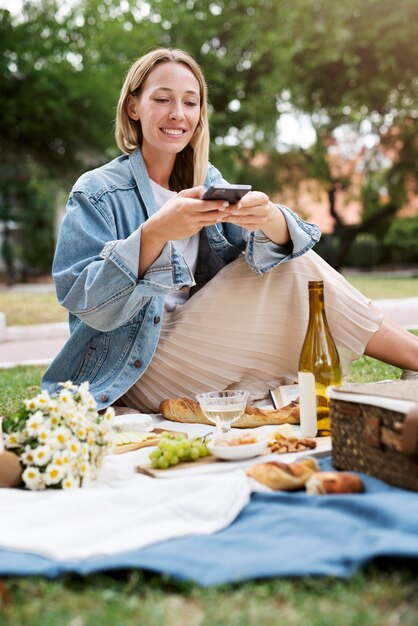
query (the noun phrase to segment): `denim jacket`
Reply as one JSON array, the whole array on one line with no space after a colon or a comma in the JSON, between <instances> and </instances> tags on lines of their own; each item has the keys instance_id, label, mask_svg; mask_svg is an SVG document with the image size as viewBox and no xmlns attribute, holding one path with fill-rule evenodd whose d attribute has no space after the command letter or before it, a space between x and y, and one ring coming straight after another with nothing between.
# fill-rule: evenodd
<instances>
[{"instance_id":1,"label":"denim jacket","mask_svg":"<svg viewBox=\"0 0 418 626\"><path fill-rule=\"evenodd\" d=\"M273 243L261 231L251 232L229 223L219 223L201 230L198 265L194 277L182 256L171 242L167 243L159 256L150 266L142 278L137 278L142 224L157 210L146 167L139 149L130 155L123 155L107 164L81 176L71 191L65 216L60 228L53 267L53 274L59 302L69 310L70 337L45 373L41 384L53 394L58 393L62 381L71 380L76 384L87 381L100 409L112 404L137 381L149 365L157 346L166 295L211 279L220 269L243 253L250 268L257 274L267 272L282 262L301 255L311 248L320 236L317 227L302 221L290 209L280 206L290 231L291 243L287 248ZM210 165L204 187L224 181L219 171Z\"/></svg>"}]
</instances>

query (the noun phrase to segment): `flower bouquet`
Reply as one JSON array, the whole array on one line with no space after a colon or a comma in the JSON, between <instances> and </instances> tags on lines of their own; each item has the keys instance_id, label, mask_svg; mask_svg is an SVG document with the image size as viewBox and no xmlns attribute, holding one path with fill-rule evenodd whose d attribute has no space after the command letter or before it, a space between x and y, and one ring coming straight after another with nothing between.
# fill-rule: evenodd
<instances>
[{"instance_id":1,"label":"flower bouquet","mask_svg":"<svg viewBox=\"0 0 418 626\"><path fill-rule=\"evenodd\" d=\"M24 400L24 404L18 413L3 420L4 447L17 455L24 469L22 479L28 489L39 490L49 487L68 489L86 486L90 480L96 477L104 456L108 453L111 446L111 422L115 411L109 407L102 416L98 414L96 402L89 391L89 386L87 382L77 386L68 381L63 383L59 395L51 398L46 390L32 398Z\"/></svg>"}]
</instances>

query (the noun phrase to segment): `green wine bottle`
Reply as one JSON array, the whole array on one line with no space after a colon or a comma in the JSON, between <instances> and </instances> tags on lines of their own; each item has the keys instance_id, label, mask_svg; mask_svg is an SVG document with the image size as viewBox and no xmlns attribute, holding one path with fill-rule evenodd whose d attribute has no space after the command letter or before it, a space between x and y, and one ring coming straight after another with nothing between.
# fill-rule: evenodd
<instances>
[{"instance_id":1,"label":"green wine bottle","mask_svg":"<svg viewBox=\"0 0 418 626\"><path fill-rule=\"evenodd\" d=\"M324 286L322 281L309 281L309 318L307 330L300 356L298 372L301 435L309 437L331 435L331 429L329 411L329 399L326 393L327 386L342 384L342 372L338 352L329 327L326 315L324 301Z\"/></svg>"}]
</instances>

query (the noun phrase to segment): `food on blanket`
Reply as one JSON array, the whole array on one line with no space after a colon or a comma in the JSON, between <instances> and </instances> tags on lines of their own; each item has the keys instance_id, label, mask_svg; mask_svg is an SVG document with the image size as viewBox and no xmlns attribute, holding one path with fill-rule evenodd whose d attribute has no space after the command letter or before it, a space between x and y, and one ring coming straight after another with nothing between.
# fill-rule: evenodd
<instances>
[{"instance_id":1,"label":"food on blanket","mask_svg":"<svg viewBox=\"0 0 418 626\"><path fill-rule=\"evenodd\" d=\"M284 436L281 432L277 431L269 435L269 440L268 444L271 452L275 452L279 454L284 453L300 452L309 449L315 449L317 445L315 440L310 438L300 438Z\"/></svg>"},{"instance_id":2,"label":"food on blanket","mask_svg":"<svg viewBox=\"0 0 418 626\"><path fill-rule=\"evenodd\" d=\"M166 469L171 466L176 465L181 462L189 462L197 460L198 458L208 456L209 452L205 442L199 437L189 438L185 435L179 435L173 436L168 433L163 433L156 449L150 453L149 457L153 468L158 469Z\"/></svg>"},{"instance_id":3,"label":"food on blanket","mask_svg":"<svg viewBox=\"0 0 418 626\"><path fill-rule=\"evenodd\" d=\"M257 437L251 435L237 438L234 440L219 440L213 443L210 440L207 445L208 449L212 455L222 460L229 461L238 461L248 459L262 454L267 448L267 439L261 436ZM250 438L250 442L246 440ZM232 445L228 444L232 441Z\"/></svg>"},{"instance_id":4,"label":"food on blanket","mask_svg":"<svg viewBox=\"0 0 418 626\"><path fill-rule=\"evenodd\" d=\"M139 414L127 414L115 415L112 420L112 429L116 432L133 432L135 431L143 433L151 430L153 426L153 421L150 415L137 413Z\"/></svg>"},{"instance_id":5,"label":"food on blanket","mask_svg":"<svg viewBox=\"0 0 418 626\"><path fill-rule=\"evenodd\" d=\"M364 492L364 484L359 476L353 473L345 472L319 472L311 475L306 483L306 490L309 495L339 494L356 493Z\"/></svg>"},{"instance_id":6,"label":"food on blanket","mask_svg":"<svg viewBox=\"0 0 418 626\"><path fill-rule=\"evenodd\" d=\"M258 427L264 425L275 425L287 423L295 424L299 424L299 406L295 401L286 406L277 410L269 410L247 405L244 414L232 425L236 428L249 428ZM204 415L198 403L190 398L181 397L176 399L168 399L161 402L160 407L160 412L166 419L177 422L188 423L200 423L209 425L213 425Z\"/></svg>"},{"instance_id":7,"label":"food on blanket","mask_svg":"<svg viewBox=\"0 0 418 626\"><path fill-rule=\"evenodd\" d=\"M315 460L311 458L307 458L290 464L283 463L276 461L259 464L247 469L246 474L261 483L274 490L278 490L291 491L303 488L310 476L315 472L319 472L319 466Z\"/></svg>"},{"instance_id":8,"label":"food on blanket","mask_svg":"<svg viewBox=\"0 0 418 626\"><path fill-rule=\"evenodd\" d=\"M235 446L246 445L256 443L259 441L256 436L249 433L242 434L243 435L229 439L219 439L214 442L216 445L225 446Z\"/></svg>"},{"instance_id":9,"label":"food on blanket","mask_svg":"<svg viewBox=\"0 0 418 626\"><path fill-rule=\"evenodd\" d=\"M269 438L275 438L279 436L283 436L287 438L295 437L296 436L295 427L288 423L284 423L286 424L279 425L275 428L274 432L270 432L268 435Z\"/></svg>"},{"instance_id":10,"label":"food on blanket","mask_svg":"<svg viewBox=\"0 0 418 626\"><path fill-rule=\"evenodd\" d=\"M114 433L113 437L113 441L116 446L127 445L127 444L138 443L146 441L150 439L157 439L161 436L155 433L130 431L126 431L124 432L118 432Z\"/></svg>"}]
</instances>

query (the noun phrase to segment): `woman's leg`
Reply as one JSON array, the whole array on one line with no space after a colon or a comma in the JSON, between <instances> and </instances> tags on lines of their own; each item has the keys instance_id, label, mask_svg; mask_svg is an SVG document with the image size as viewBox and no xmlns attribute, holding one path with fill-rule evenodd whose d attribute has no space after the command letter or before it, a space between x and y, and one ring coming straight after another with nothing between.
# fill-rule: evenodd
<instances>
[{"instance_id":1,"label":"woman's leg","mask_svg":"<svg viewBox=\"0 0 418 626\"><path fill-rule=\"evenodd\" d=\"M364 353L365 347L379 328L384 315L315 253L311 252L299 258L283 264L263 276L256 276L241 258L227 266L185 304L165 317L157 350L146 372L123 398L126 405L145 411L157 411L161 400L181 396L191 396L209 389L219 390L242 386L249 390L253 398L262 397L279 384L297 380L298 363L309 315L308 280L324 280L327 317L339 351L343 371L347 373L350 363Z\"/></svg>"},{"instance_id":2,"label":"woman's leg","mask_svg":"<svg viewBox=\"0 0 418 626\"><path fill-rule=\"evenodd\" d=\"M367 344L365 350L365 354L394 366L404 369L413 370L418 372L418 337L409 332L401 326L389 318L385 316L378 331L373 335Z\"/></svg>"}]
</instances>

